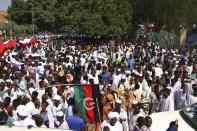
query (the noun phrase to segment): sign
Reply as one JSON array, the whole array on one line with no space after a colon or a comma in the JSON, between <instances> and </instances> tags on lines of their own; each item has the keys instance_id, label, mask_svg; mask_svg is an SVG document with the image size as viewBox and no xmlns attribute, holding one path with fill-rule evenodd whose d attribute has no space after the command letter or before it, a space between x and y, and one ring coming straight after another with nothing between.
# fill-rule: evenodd
<instances>
[{"instance_id":1,"label":"sign","mask_svg":"<svg viewBox=\"0 0 197 131\"><path fill-rule=\"evenodd\" d=\"M186 38L185 45L187 46L191 46L195 44L197 44L197 29L192 29L194 30L187 30L186 34Z\"/></svg>"}]
</instances>

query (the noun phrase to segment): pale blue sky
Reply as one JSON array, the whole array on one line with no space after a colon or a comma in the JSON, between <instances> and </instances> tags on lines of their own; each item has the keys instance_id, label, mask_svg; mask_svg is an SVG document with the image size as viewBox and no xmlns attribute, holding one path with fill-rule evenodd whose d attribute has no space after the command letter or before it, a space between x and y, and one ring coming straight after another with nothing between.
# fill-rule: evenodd
<instances>
[{"instance_id":1,"label":"pale blue sky","mask_svg":"<svg viewBox=\"0 0 197 131\"><path fill-rule=\"evenodd\" d=\"M11 0L0 0L0 10L7 10L8 6L11 4Z\"/></svg>"}]
</instances>

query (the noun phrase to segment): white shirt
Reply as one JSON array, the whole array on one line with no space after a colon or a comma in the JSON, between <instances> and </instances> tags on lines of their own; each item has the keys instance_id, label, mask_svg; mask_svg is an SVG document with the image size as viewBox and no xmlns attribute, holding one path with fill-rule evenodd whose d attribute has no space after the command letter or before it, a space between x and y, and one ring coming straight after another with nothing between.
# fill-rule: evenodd
<instances>
[{"instance_id":1,"label":"white shirt","mask_svg":"<svg viewBox=\"0 0 197 131\"><path fill-rule=\"evenodd\" d=\"M121 79L121 74L118 75L114 74L113 77L113 82L112 87L115 89L117 89L120 81Z\"/></svg>"},{"instance_id":2,"label":"white shirt","mask_svg":"<svg viewBox=\"0 0 197 131\"><path fill-rule=\"evenodd\" d=\"M144 115L141 111L140 113L135 115L131 114L130 118L131 116L130 125L131 130L136 126L137 118L141 116L145 117L144 116Z\"/></svg>"},{"instance_id":3,"label":"white shirt","mask_svg":"<svg viewBox=\"0 0 197 131\"><path fill-rule=\"evenodd\" d=\"M34 121L31 117L30 122L31 124L32 122L32 126L35 127L36 127L35 120Z\"/></svg>"},{"instance_id":4,"label":"white shirt","mask_svg":"<svg viewBox=\"0 0 197 131\"><path fill-rule=\"evenodd\" d=\"M145 86L144 85L143 90L147 95L149 98L149 96L152 91L150 90L152 90L150 86Z\"/></svg>"},{"instance_id":5,"label":"white shirt","mask_svg":"<svg viewBox=\"0 0 197 131\"><path fill-rule=\"evenodd\" d=\"M176 92L177 91L180 89L181 89L181 85L182 85L180 81L177 81L174 86Z\"/></svg>"},{"instance_id":6,"label":"white shirt","mask_svg":"<svg viewBox=\"0 0 197 131\"><path fill-rule=\"evenodd\" d=\"M186 105L187 107L186 94L187 93L183 93L183 90L179 89L181 90L178 90L177 94L176 92L175 102L175 106L177 110L183 109Z\"/></svg>"},{"instance_id":7,"label":"white shirt","mask_svg":"<svg viewBox=\"0 0 197 131\"><path fill-rule=\"evenodd\" d=\"M93 79L94 80L94 84L99 84L99 82L98 75L96 73L94 77L91 73L89 76L88 74L88 80Z\"/></svg>"},{"instance_id":8,"label":"white shirt","mask_svg":"<svg viewBox=\"0 0 197 131\"><path fill-rule=\"evenodd\" d=\"M56 107L55 104L52 108L53 114L55 117L58 111L63 111L65 114L65 110L68 108L65 106L66 105L62 103L58 105L60 106Z\"/></svg>"},{"instance_id":9,"label":"white shirt","mask_svg":"<svg viewBox=\"0 0 197 131\"><path fill-rule=\"evenodd\" d=\"M26 127L30 125L34 126L33 125L33 123L31 123L30 119L28 117L23 120L19 119L13 122L13 125L22 127Z\"/></svg>"},{"instance_id":10,"label":"white shirt","mask_svg":"<svg viewBox=\"0 0 197 131\"><path fill-rule=\"evenodd\" d=\"M197 97L195 97L192 95L188 95L188 105L191 105L197 102Z\"/></svg>"},{"instance_id":11,"label":"white shirt","mask_svg":"<svg viewBox=\"0 0 197 131\"><path fill-rule=\"evenodd\" d=\"M35 106L33 102L31 101L29 102L25 105L26 109L27 110L29 114L29 119L31 117L31 113L34 109L35 111Z\"/></svg>"},{"instance_id":12,"label":"white shirt","mask_svg":"<svg viewBox=\"0 0 197 131\"><path fill-rule=\"evenodd\" d=\"M128 59L129 58L131 53L128 51L126 53L126 59Z\"/></svg>"},{"instance_id":13,"label":"white shirt","mask_svg":"<svg viewBox=\"0 0 197 131\"><path fill-rule=\"evenodd\" d=\"M127 131L129 130L128 121L127 112L123 109L121 107L120 114L120 118L124 120L125 120L127 128Z\"/></svg>"},{"instance_id":14,"label":"white shirt","mask_svg":"<svg viewBox=\"0 0 197 131\"><path fill-rule=\"evenodd\" d=\"M170 97L169 95L167 98L162 97L161 110L161 112L172 111L174 111L174 103L173 103L171 98Z\"/></svg>"},{"instance_id":15,"label":"white shirt","mask_svg":"<svg viewBox=\"0 0 197 131\"><path fill-rule=\"evenodd\" d=\"M98 131L103 131L103 130L105 126L109 127L110 131L123 131L123 128L120 122L117 121L114 126L111 125L109 120L106 120L102 122L100 126Z\"/></svg>"},{"instance_id":16,"label":"white shirt","mask_svg":"<svg viewBox=\"0 0 197 131\"><path fill-rule=\"evenodd\" d=\"M57 128L62 129L69 130L69 127L67 122L65 121Z\"/></svg>"},{"instance_id":17,"label":"white shirt","mask_svg":"<svg viewBox=\"0 0 197 131\"><path fill-rule=\"evenodd\" d=\"M163 73L162 69L158 67L156 67L154 68L155 72L155 76L159 76L161 79L161 76Z\"/></svg>"},{"instance_id":18,"label":"white shirt","mask_svg":"<svg viewBox=\"0 0 197 131\"><path fill-rule=\"evenodd\" d=\"M79 59L81 60L81 66L85 66L86 59L84 58Z\"/></svg>"}]
</instances>

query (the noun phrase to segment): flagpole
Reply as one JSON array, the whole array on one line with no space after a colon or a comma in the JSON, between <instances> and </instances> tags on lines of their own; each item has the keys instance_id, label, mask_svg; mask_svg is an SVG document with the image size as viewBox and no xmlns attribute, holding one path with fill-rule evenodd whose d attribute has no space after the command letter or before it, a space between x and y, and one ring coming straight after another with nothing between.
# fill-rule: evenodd
<instances>
[{"instance_id":1,"label":"flagpole","mask_svg":"<svg viewBox=\"0 0 197 131\"><path fill-rule=\"evenodd\" d=\"M98 104L98 101L96 97L97 109L98 109L99 121L101 124L101 119L100 112Z\"/></svg>"}]
</instances>

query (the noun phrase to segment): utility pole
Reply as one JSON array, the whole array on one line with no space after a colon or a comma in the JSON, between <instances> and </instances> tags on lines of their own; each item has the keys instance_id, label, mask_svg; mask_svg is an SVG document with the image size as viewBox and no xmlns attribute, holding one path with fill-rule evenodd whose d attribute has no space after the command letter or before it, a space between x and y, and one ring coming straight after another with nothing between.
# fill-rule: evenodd
<instances>
[{"instance_id":1,"label":"utility pole","mask_svg":"<svg viewBox=\"0 0 197 131\"><path fill-rule=\"evenodd\" d=\"M12 34L11 25L11 17L9 13L9 19L10 31L10 39L12 39L12 35L11 32Z\"/></svg>"},{"instance_id":2,"label":"utility pole","mask_svg":"<svg viewBox=\"0 0 197 131\"><path fill-rule=\"evenodd\" d=\"M33 18L34 20L34 15L33 11L34 7L33 4L34 6L34 0L32 0L32 19L33 31L33 36L34 34L34 21Z\"/></svg>"}]
</instances>

